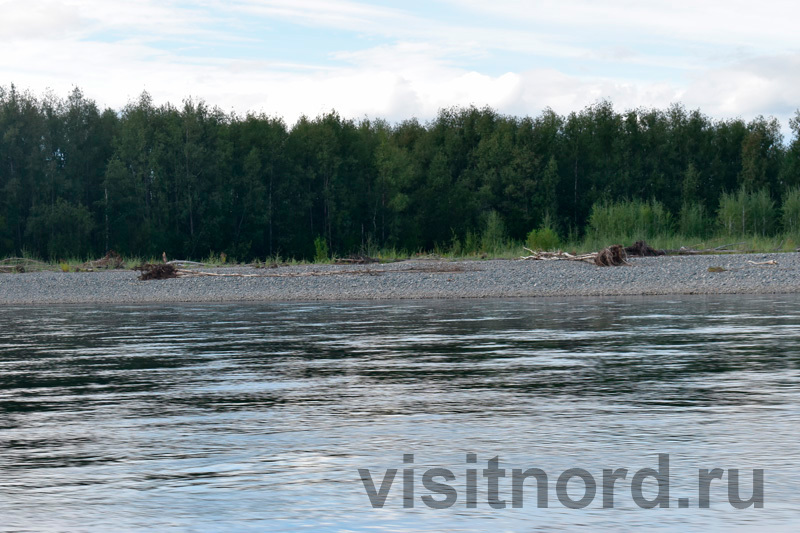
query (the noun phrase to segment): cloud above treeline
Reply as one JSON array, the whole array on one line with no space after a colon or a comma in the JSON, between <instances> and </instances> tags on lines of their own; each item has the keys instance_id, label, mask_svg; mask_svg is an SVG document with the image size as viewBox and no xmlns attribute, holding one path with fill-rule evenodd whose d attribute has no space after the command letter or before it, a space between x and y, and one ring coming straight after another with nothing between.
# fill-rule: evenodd
<instances>
[{"instance_id":1,"label":"cloud above treeline","mask_svg":"<svg viewBox=\"0 0 800 533\"><path fill-rule=\"evenodd\" d=\"M560 114L576 111L601 99L610 99L618 109L666 106L677 101L716 118L775 116L785 125L800 105L800 41L796 36L796 20L800 20L800 3L785 1L632 2L628 0L592 1L443 0L380 2L332 0L207 0L190 3L167 0L61 0L0 0L0 83L39 92L49 89L63 95L76 85L101 105L120 108L146 89L158 104L193 97L241 114L251 111L284 117L290 125L302 114L313 116L334 109L351 119L367 116L398 120L414 117L427 121L443 106L489 105L506 114L536 115L548 106Z\"/></svg>"}]
</instances>

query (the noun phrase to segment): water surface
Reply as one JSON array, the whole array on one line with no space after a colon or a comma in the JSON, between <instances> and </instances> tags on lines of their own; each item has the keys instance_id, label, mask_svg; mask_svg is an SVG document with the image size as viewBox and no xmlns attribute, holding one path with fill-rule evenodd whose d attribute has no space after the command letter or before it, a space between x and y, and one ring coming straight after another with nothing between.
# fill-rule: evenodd
<instances>
[{"instance_id":1,"label":"water surface","mask_svg":"<svg viewBox=\"0 0 800 533\"><path fill-rule=\"evenodd\" d=\"M516 530L637 529L690 530L795 530L800 520L800 326L800 296L428 301L81 307L77 306L0 308L0 514L4 531L181 530ZM584 468L601 484L603 469L628 468L631 475L617 486L614 509L602 509L602 486L588 508L567 509L556 496L556 478L569 468ZM752 469L765 469L765 507L736 510L727 501L726 480L711 488L711 509L698 509L697 471L701 468L741 469L743 498L752 494ZM640 509L630 497L630 479L641 468L657 468L660 452L670 459L670 509ZM458 499L450 509L431 510L423 502L422 473L435 466L452 470ZM539 508L531 482L522 509L511 509L511 469L542 468L549 476L548 508ZM495 510L486 503L487 483L480 472L495 455L509 474L499 484L508 508ZM357 470L368 469L378 485L387 469L400 469L382 509L373 509ZM403 454L414 454L415 508L403 508ZM466 508L466 468L479 468L478 507ZM567 486L575 501L583 495L582 485L576 480ZM656 497L653 479L644 484L646 497ZM477 453L478 465L466 465L466 453ZM678 509L678 497L690 498L689 509Z\"/></svg>"}]
</instances>

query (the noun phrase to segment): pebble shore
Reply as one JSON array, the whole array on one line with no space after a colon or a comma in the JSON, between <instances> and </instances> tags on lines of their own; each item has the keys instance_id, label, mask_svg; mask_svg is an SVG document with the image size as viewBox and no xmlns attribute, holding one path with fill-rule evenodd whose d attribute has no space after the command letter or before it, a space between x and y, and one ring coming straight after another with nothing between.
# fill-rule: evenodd
<instances>
[{"instance_id":1,"label":"pebble shore","mask_svg":"<svg viewBox=\"0 0 800 533\"><path fill-rule=\"evenodd\" d=\"M630 266L600 267L581 262L513 260L451 261L414 260L388 264L352 265L306 265L259 269L240 267L203 270L218 273L254 274L259 277L194 277L140 282L137 271L121 270L78 273L44 272L0 275L0 305L169 303L181 302L289 301L387 299L432 299L597 296L689 294L759 294L800 292L800 253L775 254L740 254L630 258ZM778 264L761 266L748 263L772 260ZM708 267L722 267L724 271L711 273Z\"/></svg>"}]
</instances>

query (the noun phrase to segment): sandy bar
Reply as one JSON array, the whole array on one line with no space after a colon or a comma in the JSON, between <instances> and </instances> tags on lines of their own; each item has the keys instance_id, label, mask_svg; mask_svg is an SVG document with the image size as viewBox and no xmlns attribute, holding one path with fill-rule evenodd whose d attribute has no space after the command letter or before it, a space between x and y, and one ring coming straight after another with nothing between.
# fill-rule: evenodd
<instances>
[{"instance_id":1,"label":"sandy bar","mask_svg":"<svg viewBox=\"0 0 800 533\"><path fill-rule=\"evenodd\" d=\"M407 261L389 264L353 265L307 265L260 269L244 268L204 269L216 273L257 275L253 277L196 277L141 282L136 271L124 270L78 273L48 272L13 274L0 274L0 305L78 304L101 304L317 300L498 298L694 294L760 294L800 292L800 253L777 254L741 254L632 258L628 267L599 267L582 262L497 260L471 261ZM777 265L754 265L748 262L773 261ZM724 272L710 272L708 267L723 267Z\"/></svg>"}]
</instances>

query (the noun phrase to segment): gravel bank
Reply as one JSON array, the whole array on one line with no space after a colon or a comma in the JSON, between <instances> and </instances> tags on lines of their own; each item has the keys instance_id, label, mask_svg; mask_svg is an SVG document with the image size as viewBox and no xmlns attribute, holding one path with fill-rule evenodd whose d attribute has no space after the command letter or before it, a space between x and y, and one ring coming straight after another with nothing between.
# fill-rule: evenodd
<instances>
[{"instance_id":1,"label":"gravel bank","mask_svg":"<svg viewBox=\"0 0 800 533\"><path fill-rule=\"evenodd\" d=\"M134 271L108 271L88 273L45 272L18 274L0 274L0 304L110 303L215 302L247 301L460 298L690 294L755 294L800 292L800 253L632 258L630 266L603 268L584 263L563 261L520 261L498 260L453 262L431 261L412 261L383 265L338 266L332 265L309 265L266 269L233 268L212 270L219 273L257 274L261 277L208 277L139 281ZM753 266L746 262L776 260L776 266ZM726 268L725 272L708 272L711 266ZM311 272L323 274L315 276L301 276Z\"/></svg>"}]
</instances>

